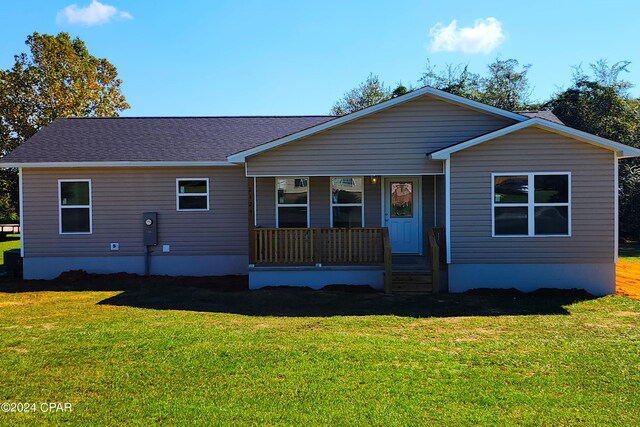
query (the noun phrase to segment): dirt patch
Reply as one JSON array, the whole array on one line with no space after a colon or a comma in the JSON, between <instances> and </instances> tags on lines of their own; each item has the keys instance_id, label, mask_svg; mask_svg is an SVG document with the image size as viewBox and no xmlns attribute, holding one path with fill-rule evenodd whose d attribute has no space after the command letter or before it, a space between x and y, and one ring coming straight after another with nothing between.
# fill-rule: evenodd
<instances>
[{"instance_id":1,"label":"dirt patch","mask_svg":"<svg viewBox=\"0 0 640 427\"><path fill-rule=\"evenodd\" d=\"M468 295L477 296L495 296L516 297L525 295L525 293L514 288L476 288L465 292L464 294Z\"/></svg>"},{"instance_id":2,"label":"dirt patch","mask_svg":"<svg viewBox=\"0 0 640 427\"><path fill-rule=\"evenodd\" d=\"M640 312L639 312L620 311L612 313L617 316L628 317L640 317Z\"/></svg>"},{"instance_id":3,"label":"dirt patch","mask_svg":"<svg viewBox=\"0 0 640 427\"><path fill-rule=\"evenodd\" d=\"M632 298L640 300L640 262L632 262L624 260L619 260L616 267L616 285L618 294L628 296Z\"/></svg>"},{"instance_id":4,"label":"dirt patch","mask_svg":"<svg viewBox=\"0 0 640 427\"><path fill-rule=\"evenodd\" d=\"M75 270L63 273L53 280L37 280L25 281L3 280L0 284L0 292L51 291L81 291L86 290L95 291L124 290L146 286L175 286L205 288L210 290L235 292L248 290L248 276L205 276L201 277L185 276L143 276L135 274L122 273L108 274L92 274L82 270Z\"/></svg>"},{"instance_id":5,"label":"dirt patch","mask_svg":"<svg viewBox=\"0 0 640 427\"><path fill-rule=\"evenodd\" d=\"M343 285L335 284L333 285L327 285L322 288L323 291L335 291L351 293L377 293L380 292L370 286L366 285Z\"/></svg>"},{"instance_id":6,"label":"dirt patch","mask_svg":"<svg viewBox=\"0 0 640 427\"><path fill-rule=\"evenodd\" d=\"M0 307L14 306L23 305L25 304L21 302L11 301L7 301L5 302L0 302Z\"/></svg>"},{"instance_id":7,"label":"dirt patch","mask_svg":"<svg viewBox=\"0 0 640 427\"><path fill-rule=\"evenodd\" d=\"M578 300L588 299L594 297L590 293L583 289L569 289L547 288L541 288L534 291L530 292L530 295L540 296L547 297L557 297L574 298Z\"/></svg>"}]
</instances>

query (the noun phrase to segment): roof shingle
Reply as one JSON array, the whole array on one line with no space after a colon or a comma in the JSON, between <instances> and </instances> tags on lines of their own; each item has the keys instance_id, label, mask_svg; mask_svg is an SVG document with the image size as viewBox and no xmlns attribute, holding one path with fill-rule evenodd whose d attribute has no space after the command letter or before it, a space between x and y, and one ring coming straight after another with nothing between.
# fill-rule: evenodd
<instances>
[{"instance_id":1,"label":"roof shingle","mask_svg":"<svg viewBox=\"0 0 640 427\"><path fill-rule=\"evenodd\" d=\"M565 124L556 116L551 111L541 110L539 111L518 111L517 113L530 118L539 118L544 119L551 122L559 124Z\"/></svg>"},{"instance_id":2,"label":"roof shingle","mask_svg":"<svg viewBox=\"0 0 640 427\"><path fill-rule=\"evenodd\" d=\"M333 116L247 116L241 117L177 117L113 118L58 118L1 160L2 163L45 162L108 162L203 161L225 161L228 155L257 146L333 119Z\"/></svg>"}]
</instances>

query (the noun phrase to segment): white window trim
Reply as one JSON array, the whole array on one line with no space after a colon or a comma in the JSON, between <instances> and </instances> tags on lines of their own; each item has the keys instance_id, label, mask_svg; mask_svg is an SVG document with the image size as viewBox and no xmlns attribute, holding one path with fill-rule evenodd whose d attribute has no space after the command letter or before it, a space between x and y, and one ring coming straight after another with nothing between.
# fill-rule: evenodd
<instances>
[{"instance_id":1,"label":"white window trim","mask_svg":"<svg viewBox=\"0 0 640 427\"><path fill-rule=\"evenodd\" d=\"M365 209L364 205L365 193L365 181L364 176L331 176L329 179L329 187L330 209L330 227L333 228L334 227L333 208L334 206L341 207L361 207L361 228L365 228ZM332 195L332 179L340 179L342 178L362 178L362 190L361 203L334 203Z\"/></svg>"},{"instance_id":2,"label":"white window trim","mask_svg":"<svg viewBox=\"0 0 640 427\"><path fill-rule=\"evenodd\" d=\"M305 228L310 228L310 196L311 182L309 177L303 176L280 176L274 178L275 196L275 222L276 228L280 228L279 223L279 207L307 207L307 224ZM303 179L307 180L307 200L306 204L280 204L278 196L278 179Z\"/></svg>"},{"instance_id":3,"label":"white window trim","mask_svg":"<svg viewBox=\"0 0 640 427\"><path fill-rule=\"evenodd\" d=\"M210 210L210 199L209 195L210 191L209 182L209 178L190 178L176 178L176 210L179 212L204 212ZM189 197L192 196L206 196L206 209L180 209L179 205L180 197ZM179 193L179 181L206 181L206 193Z\"/></svg>"},{"instance_id":4,"label":"white window trim","mask_svg":"<svg viewBox=\"0 0 640 427\"><path fill-rule=\"evenodd\" d=\"M59 224L59 235L91 235L93 231L92 219L93 215L92 208L92 179L58 179L58 190ZM89 209L89 232L62 232L62 210L70 208L80 208ZM61 192L61 184L64 182L87 182L89 185L89 205L62 205Z\"/></svg>"},{"instance_id":5,"label":"white window trim","mask_svg":"<svg viewBox=\"0 0 640 427\"><path fill-rule=\"evenodd\" d=\"M572 179L571 172L564 171L562 172L503 172L491 174L491 215L492 237L497 238L544 238L551 237L564 238L572 236ZM534 177L537 175L566 175L568 178L568 201L565 203L535 203L535 182ZM535 206L566 206L568 211L568 234L535 234ZM495 230L495 206L500 207L527 207L528 221L528 235L496 235ZM496 205L495 200L495 178L500 176L527 176L528 182L528 199L527 203L520 203L500 204Z\"/></svg>"}]
</instances>

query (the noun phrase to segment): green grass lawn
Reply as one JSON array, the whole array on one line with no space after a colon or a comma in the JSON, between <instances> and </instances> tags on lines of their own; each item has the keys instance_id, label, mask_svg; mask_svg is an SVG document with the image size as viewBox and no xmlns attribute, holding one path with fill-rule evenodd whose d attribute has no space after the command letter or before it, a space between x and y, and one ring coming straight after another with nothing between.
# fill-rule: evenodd
<instances>
[{"instance_id":1,"label":"green grass lawn","mask_svg":"<svg viewBox=\"0 0 640 427\"><path fill-rule=\"evenodd\" d=\"M0 240L0 270L4 269L3 268L4 262L4 251L12 249L20 248L20 235L15 235L9 234L11 235L7 235L6 240Z\"/></svg>"},{"instance_id":2,"label":"green grass lawn","mask_svg":"<svg viewBox=\"0 0 640 427\"><path fill-rule=\"evenodd\" d=\"M0 285L0 402L72 402L72 413L44 414L0 413L0 425L56 424L66 422L76 425L370 425L637 425L640 415L640 301L618 296L593 299L557 294L485 296L457 295L388 297L381 294L297 291L216 292L201 288L188 288L166 285L133 285L121 290L117 285L90 291L41 291L50 284L34 284L20 293L22 283Z\"/></svg>"}]
</instances>

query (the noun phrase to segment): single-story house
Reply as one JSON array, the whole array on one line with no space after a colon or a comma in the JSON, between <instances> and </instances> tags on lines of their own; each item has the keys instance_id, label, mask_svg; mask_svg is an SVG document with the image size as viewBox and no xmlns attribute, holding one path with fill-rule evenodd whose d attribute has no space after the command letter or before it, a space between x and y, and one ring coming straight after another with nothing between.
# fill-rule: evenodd
<instances>
[{"instance_id":1,"label":"single-story house","mask_svg":"<svg viewBox=\"0 0 640 427\"><path fill-rule=\"evenodd\" d=\"M248 275L251 289L272 285L303 285L317 288L329 284L366 284L388 290L425 290L459 292L474 288L517 288L526 291L541 287L582 288L597 295L614 293L618 237L618 158L640 156L640 150L567 127L549 112L510 112L426 87L345 116L58 118L0 161L0 167L19 168L23 266L25 279L51 279L66 271L80 269L97 273L123 272L164 275Z\"/></svg>"}]
</instances>

